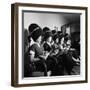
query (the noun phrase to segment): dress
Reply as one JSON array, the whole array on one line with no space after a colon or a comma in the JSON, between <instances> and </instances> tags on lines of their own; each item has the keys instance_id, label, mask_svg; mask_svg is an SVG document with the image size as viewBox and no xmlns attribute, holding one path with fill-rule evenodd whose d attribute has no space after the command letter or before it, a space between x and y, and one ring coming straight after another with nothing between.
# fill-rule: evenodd
<instances>
[{"instance_id":1,"label":"dress","mask_svg":"<svg viewBox=\"0 0 90 90\"><path fill-rule=\"evenodd\" d=\"M36 43L32 44L29 48L29 55L30 53L29 58L29 64L28 62L30 73L29 72L30 76L32 76L32 72L35 71L43 71L44 72L44 76L47 76L47 67L44 59L39 57L41 56L39 55L43 55L43 50L39 45L40 44ZM38 58L40 60L37 61L31 60L30 55L31 55L30 51L33 51L35 54L34 58Z\"/></svg>"},{"instance_id":2,"label":"dress","mask_svg":"<svg viewBox=\"0 0 90 90\"><path fill-rule=\"evenodd\" d=\"M48 43L46 42L43 44L44 50L45 51L48 53L49 53L49 54L46 60L47 68L47 69L52 71L52 76L58 75L57 74L58 70L57 72L58 69L57 60L54 56L51 55L52 49L53 51L52 46Z\"/></svg>"}]
</instances>

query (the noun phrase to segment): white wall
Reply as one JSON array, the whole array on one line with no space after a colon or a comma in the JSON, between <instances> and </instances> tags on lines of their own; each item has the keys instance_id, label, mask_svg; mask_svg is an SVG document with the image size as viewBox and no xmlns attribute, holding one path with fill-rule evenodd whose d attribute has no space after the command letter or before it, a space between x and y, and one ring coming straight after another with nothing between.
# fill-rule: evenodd
<instances>
[{"instance_id":1,"label":"white wall","mask_svg":"<svg viewBox=\"0 0 90 90\"><path fill-rule=\"evenodd\" d=\"M28 26L33 23L35 23L39 25L40 25L41 28L43 28L47 26L48 27L52 30L54 30L55 25L57 27L58 27L59 30L61 30L61 26L67 23L67 21L63 16L63 14L57 14L43 13L33 13L27 12L29 13L25 12L24 15L24 28L27 29L28 29ZM33 16L33 17L32 18L32 16Z\"/></svg>"},{"instance_id":2,"label":"white wall","mask_svg":"<svg viewBox=\"0 0 90 90\"><path fill-rule=\"evenodd\" d=\"M70 85L72 84L63 85L47 86L31 87L18 88L14 88L10 86L11 78L10 80L11 76L11 3L18 2L34 3L52 4L65 5L83 6L89 6L89 10L90 9L89 2L90 0L1 0L0 3L0 90L17 90L15 89L22 90L89 90L90 86L90 77L89 78L89 83L81 84L74 84ZM89 26L88 33L90 33L90 24ZM90 20L90 12L89 13L88 17L89 15L88 21L89 19ZM90 47L88 47L88 50L90 54ZM90 63L90 58L89 56L88 63ZM89 70L88 76L90 76L90 71L89 69L88 72ZM89 39L89 45L87 46L90 46L90 41ZM87 67L90 68L90 65ZM89 25L90 21L88 23ZM89 37L90 39L90 34Z\"/></svg>"}]
</instances>

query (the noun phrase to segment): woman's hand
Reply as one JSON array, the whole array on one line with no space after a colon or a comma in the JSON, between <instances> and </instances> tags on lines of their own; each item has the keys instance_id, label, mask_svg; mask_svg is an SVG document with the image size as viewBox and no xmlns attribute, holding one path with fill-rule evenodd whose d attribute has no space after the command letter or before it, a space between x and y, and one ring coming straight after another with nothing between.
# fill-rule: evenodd
<instances>
[{"instance_id":1,"label":"woman's hand","mask_svg":"<svg viewBox=\"0 0 90 90\"><path fill-rule=\"evenodd\" d=\"M46 60L47 56L41 55L38 57L41 59Z\"/></svg>"}]
</instances>

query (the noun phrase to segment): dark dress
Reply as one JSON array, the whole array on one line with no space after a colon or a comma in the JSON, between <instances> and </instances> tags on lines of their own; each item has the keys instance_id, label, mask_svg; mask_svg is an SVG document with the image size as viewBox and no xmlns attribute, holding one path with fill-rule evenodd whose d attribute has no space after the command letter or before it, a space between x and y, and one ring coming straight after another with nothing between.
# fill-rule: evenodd
<instances>
[{"instance_id":1,"label":"dark dress","mask_svg":"<svg viewBox=\"0 0 90 90\"><path fill-rule=\"evenodd\" d=\"M57 60L54 56L48 55L46 62L47 66L47 69L52 71L52 76L58 75L57 74L57 69L58 71L57 64ZM48 51L46 52L51 53L52 51L52 47L46 42L45 44L44 42L43 48L44 46L44 51Z\"/></svg>"},{"instance_id":2,"label":"dark dress","mask_svg":"<svg viewBox=\"0 0 90 90\"><path fill-rule=\"evenodd\" d=\"M50 52L52 50L51 46L47 43L44 43L43 48L44 46L44 51L46 51Z\"/></svg>"},{"instance_id":3,"label":"dark dress","mask_svg":"<svg viewBox=\"0 0 90 90\"><path fill-rule=\"evenodd\" d=\"M35 43L36 44L33 44L30 48L29 46L29 51L27 52L33 51L35 54L35 58L38 58L40 60L36 61L31 60L30 56L30 52L29 55L28 61L29 61L27 65L28 67L28 69L29 73L28 71L29 76L32 76L32 72L35 71L44 71L44 76L47 76L47 67L44 59L39 57L41 56L39 55L43 55L43 49L40 47Z\"/></svg>"},{"instance_id":4,"label":"dark dress","mask_svg":"<svg viewBox=\"0 0 90 90\"><path fill-rule=\"evenodd\" d=\"M33 44L30 48L31 51L35 52L35 57L40 57L38 56L43 55L43 48L39 47L37 44Z\"/></svg>"},{"instance_id":5,"label":"dark dress","mask_svg":"<svg viewBox=\"0 0 90 90\"><path fill-rule=\"evenodd\" d=\"M57 70L57 75L64 75L63 65L63 61L62 56L63 58L63 53L59 46L59 44L55 44L57 43L53 44L52 48L53 46L53 51L55 54L54 53L53 57L56 58L57 62L57 69L56 72ZM56 52L57 53L55 53L55 52Z\"/></svg>"},{"instance_id":6,"label":"dark dress","mask_svg":"<svg viewBox=\"0 0 90 90\"><path fill-rule=\"evenodd\" d=\"M62 63L63 67L66 71L68 75L71 75L72 70L74 63L72 59L72 54L69 50L68 52L63 54L62 56L62 60L63 62Z\"/></svg>"}]
</instances>

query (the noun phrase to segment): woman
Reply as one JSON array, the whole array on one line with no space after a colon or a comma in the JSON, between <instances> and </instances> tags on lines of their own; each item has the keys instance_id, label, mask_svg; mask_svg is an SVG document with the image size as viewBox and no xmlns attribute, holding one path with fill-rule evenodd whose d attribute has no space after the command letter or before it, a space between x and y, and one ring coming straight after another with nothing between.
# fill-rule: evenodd
<instances>
[{"instance_id":1,"label":"woman","mask_svg":"<svg viewBox=\"0 0 90 90\"><path fill-rule=\"evenodd\" d=\"M53 47L53 58L54 56L57 60L57 64L58 70L57 69L58 75L63 75L64 74L63 71L64 73L63 67L63 63L62 59L63 53L63 47L64 41L63 37L57 34L56 33L53 37L54 42Z\"/></svg>"},{"instance_id":2,"label":"woman","mask_svg":"<svg viewBox=\"0 0 90 90\"><path fill-rule=\"evenodd\" d=\"M53 46L53 54L54 56L55 54L56 58L59 53L59 38L58 34L56 34L53 36L53 40L54 42L52 46Z\"/></svg>"},{"instance_id":3,"label":"woman","mask_svg":"<svg viewBox=\"0 0 90 90\"><path fill-rule=\"evenodd\" d=\"M30 65L32 65L31 70L32 68L32 73L33 71L33 70L38 71L38 70L43 71L44 71L44 76L47 76L47 67L45 61L45 59L43 55L43 50L40 45L41 44L42 34L42 29L36 24L33 25L32 23L29 27L31 27L29 29L29 33L31 31L30 35L34 42L30 47L29 49L30 57Z\"/></svg>"},{"instance_id":4,"label":"woman","mask_svg":"<svg viewBox=\"0 0 90 90\"><path fill-rule=\"evenodd\" d=\"M48 70L52 72L48 73L53 76L58 75L56 74L57 72L57 61L55 57L53 57L52 52L53 51L51 43L52 39L52 33L49 31L47 31L44 36L44 44L43 45L45 53L47 57L46 61L47 67Z\"/></svg>"},{"instance_id":5,"label":"woman","mask_svg":"<svg viewBox=\"0 0 90 90\"><path fill-rule=\"evenodd\" d=\"M64 44L63 55L62 60L63 58L63 66L68 75L71 75L72 70L73 66L72 53L70 50L71 46L71 42L70 38L68 34L67 33L64 37Z\"/></svg>"}]
</instances>

